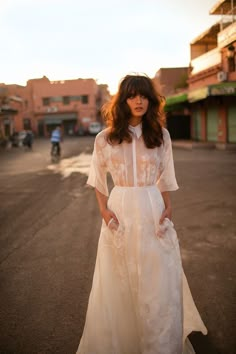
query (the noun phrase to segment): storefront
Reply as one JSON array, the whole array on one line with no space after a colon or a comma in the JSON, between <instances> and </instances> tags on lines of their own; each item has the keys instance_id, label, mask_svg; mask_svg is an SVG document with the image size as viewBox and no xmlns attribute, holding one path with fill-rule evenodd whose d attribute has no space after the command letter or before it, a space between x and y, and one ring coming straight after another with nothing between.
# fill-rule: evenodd
<instances>
[{"instance_id":1,"label":"storefront","mask_svg":"<svg viewBox=\"0 0 236 354\"><path fill-rule=\"evenodd\" d=\"M14 124L14 117L17 113L18 111L15 109L8 107L1 107L0 112L0 134L1 138L9 138L9 136L13 133L15 129Z\"/></svg>"},{"instance_id":2,"label":"storefront","mask_svg":"<svg viewBox=\"0 0 236 354\"><path fill-rule=\"evenodd\" d=\"M198 141L202 140L202 128L201 115L201 111L200 109L196 104L195 109L192 110L192 114L191 118L192 124L192 131L191 136L193 139L194 140Z\"/></svg>"},{"instance_id":3,"label":"storefront","mask_svg":"<svg viewBox=\"0 0 236 354\"><path fill-rule=\"evenodd\" d=\"M236 105L230 105L228 108L228 115L227 113L228 118L227 122L228 132L227 130L228 138L228 142L231 143L236 143Z\"/></svg>"},{"instance_id":4,"label":"storefront","mask_svg":"<svg viewBox=\"0 0 236 354\"><path fill-rule=\"evenodd\" d=\"M166 105L165 107L167 127L170 133L172 139L182 139L186 140L190 139L191 135L190 128L190 115L188 107L189 107L187 94L186 92L177 94L167 97L166 101Z\"/></svg>"},{"instance_id":5,"label":"storefront","mask_svg":"<svg viewBox=\"0 0 236 354\"><path fill-rule=\"evenodd\" d=\"M188 100L190 104L191 118L191 135L192 139L200 141L206 141L218 143L236 143L236 82L226 82L218 84L206 86L202 88L191 91L188 94Z\"/></svg>"},{"instance_id":6,"label":"storefront","mask_svg":"<svg viewBox=\"0 0 236 354\"><path fill-rule=\"evenodd\" d=\"M38 121L38 131L42 133L42 124L44 124L44 132L46 129L46 135L50 135L53 129L57 126L61 126L63 130L63 134L66 135L73 135L75 130L76 125L78 124L77 119L77 113L62 113L60 114L48 114L43 116L41 120Z\"/></svg>"}]
</instances>

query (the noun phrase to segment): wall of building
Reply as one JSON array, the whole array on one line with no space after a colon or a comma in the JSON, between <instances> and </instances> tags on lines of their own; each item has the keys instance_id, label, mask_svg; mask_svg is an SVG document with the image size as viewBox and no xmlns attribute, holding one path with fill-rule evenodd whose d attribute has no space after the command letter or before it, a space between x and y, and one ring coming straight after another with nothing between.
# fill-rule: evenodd
<instances>
[{"instance_id":1,"label":"wall of building","mask_svg":"<svg viewBox=\"0 0 236 354\"><path fill-rule=\"evenodd\" d=\"M157 84L159 85L160 89L162 95L167 96L177 93L183 89L185 83L185 87L187 87L187 82L189 68L187 67L177 67L175 68L160 68L157 72L155 76L154 81L157 80Z\"/></svg>"},{"instance_id":2,"label":"wall of building","mask_svg":"<svg viewBox=\"0 0 236 354\"><path fill-rule=\"evenodd\" d=\"M82 125L86 129L89 123L99 119L100 106L111 97L110 96L107 85L98 85L94 79L82 79L58 81L51 81L46 77L36 79L32 79L28 81L26 86L14 85L6 85L8 90L8 94L22 98L22 105L14 117L14 130L19 131L25 129L32 129L36 135L42 135L47 136L54 127L59 124L63 126L66 134L75 134Z\"/></svg>"},{"instance_id":3,"label":"wall of building","mask_svg":"<svg viewBox=\"0 0 236 354\"><path fill-rule=\"evenodd\" d=\"M236 22L225 22L223 27L218 23L198 37L198 42L204 44L210 38L214 39L216 43L215 49L207 48L206 52L202 54L195 51L191 58L191 65L192 69L189 78L189 91L188 96L190 100L191 122L191 137L195 140L205 141L214 143L218 146L225 146L229 143L236 143ZM224 7L222 7L222 19L224 19ZM212 28L218 29L212 32ZM219 6L224 6L224 2Z\"/></svg>"},{"instance_id":4,"label":"wall of building","mask_svg":"<svg viewBox=\"0 0 236 354\"><path fill-rule=\"evenodd\" d=\"M21 91L25 87L18 85L6 85L2 83L0 86L0 93L1 91L0 98L0 135L3 137L9 137L15 131L21 130L22 113L24 108L24 101L21 96Z\"/></svg>"}]
</instances>

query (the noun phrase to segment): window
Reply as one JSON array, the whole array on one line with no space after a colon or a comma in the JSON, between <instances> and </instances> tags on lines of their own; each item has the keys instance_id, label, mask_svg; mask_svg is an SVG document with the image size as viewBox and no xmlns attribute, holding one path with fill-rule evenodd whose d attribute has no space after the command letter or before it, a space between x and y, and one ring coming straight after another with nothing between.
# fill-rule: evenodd
<instances>
[{"instance_id":1,"label":"window","mask_svg":"<svg viewBox=\"0 0 236 354\"><path fill-rule=\"evenodd\" d=\"M50 105L50 97L44 97L46 98L42 98L43 106L47 106Z\"/></svg>"},{"instance_id":2,"label":"window","mask_svg":"<svg viewBox=\"0 0 236 354\"><path fill-rule=\"evenodd\" d=\"M87 104L88 102L88 95L82 95L81 97L81 101L83 104Z\"/></svg>"},{"instance_id":3,"label":"window","mask_svg":"<svg viewBox=\"0 0 236 354\"><path fill-rule=\"evenodd\" d=\"M73 101L80 101L80 96L70 96L70 100Z\"/></svg>"},{"instance_id":4,"label":"window","mask_svg":"<svg viewBox=\"0 0 236 354\"><path fill-rule=\"evenodd\" d=\"M53 96L55 97L51 97L51 102L62 102L62 96Z\"/></svg>"},{"instance_id":5,"label":"window","mask_svg":"<svg viewBox=\"0 0 236 354\"><path fill-rule=\"evenodd\" d=\"M68 96L63 96L63 104L65 105L69 105L70 103L70 97Z\"/></svg>"}]
</instances>

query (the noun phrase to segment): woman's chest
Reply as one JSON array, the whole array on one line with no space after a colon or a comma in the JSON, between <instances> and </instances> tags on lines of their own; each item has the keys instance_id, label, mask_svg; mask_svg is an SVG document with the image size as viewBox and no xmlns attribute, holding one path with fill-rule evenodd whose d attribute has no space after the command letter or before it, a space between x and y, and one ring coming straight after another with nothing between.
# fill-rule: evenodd
<instances>
[{"instance_id":1,"label":"woman's chest","mask_svg":"<svg viewBox=\"0 0 236 354\"><path fill-rule=\"evenodd\" d=\"M136 140L130 144L124 143L117 145L108 147L107 156L107 161L108 169L119 168L125 168L129 169L135 167L136 169L143 170L148 169L146 168L158 169L161 161L161 152L160 148L149 149L145 146L143 142Z\"/></svg>"}]
</instances>

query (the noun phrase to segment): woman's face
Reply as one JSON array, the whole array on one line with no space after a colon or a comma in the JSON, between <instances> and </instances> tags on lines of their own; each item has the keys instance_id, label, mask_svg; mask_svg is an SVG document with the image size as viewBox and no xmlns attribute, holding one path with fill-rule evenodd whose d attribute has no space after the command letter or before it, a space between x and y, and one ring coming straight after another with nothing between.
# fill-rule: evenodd
<instances>
[{"instance_id":1,"label":"woman's face","mask_svg":"<svg viewBox=\"0 0 236 354\"><path fill-rule=\"evenodd\" d=\"M137 94L137 95L129 97L126 101L130 109L132 118L142 118L143 116L147 111L149 102L148 98L147 98L144 96Z\"/></svg>"}]
</instances>

